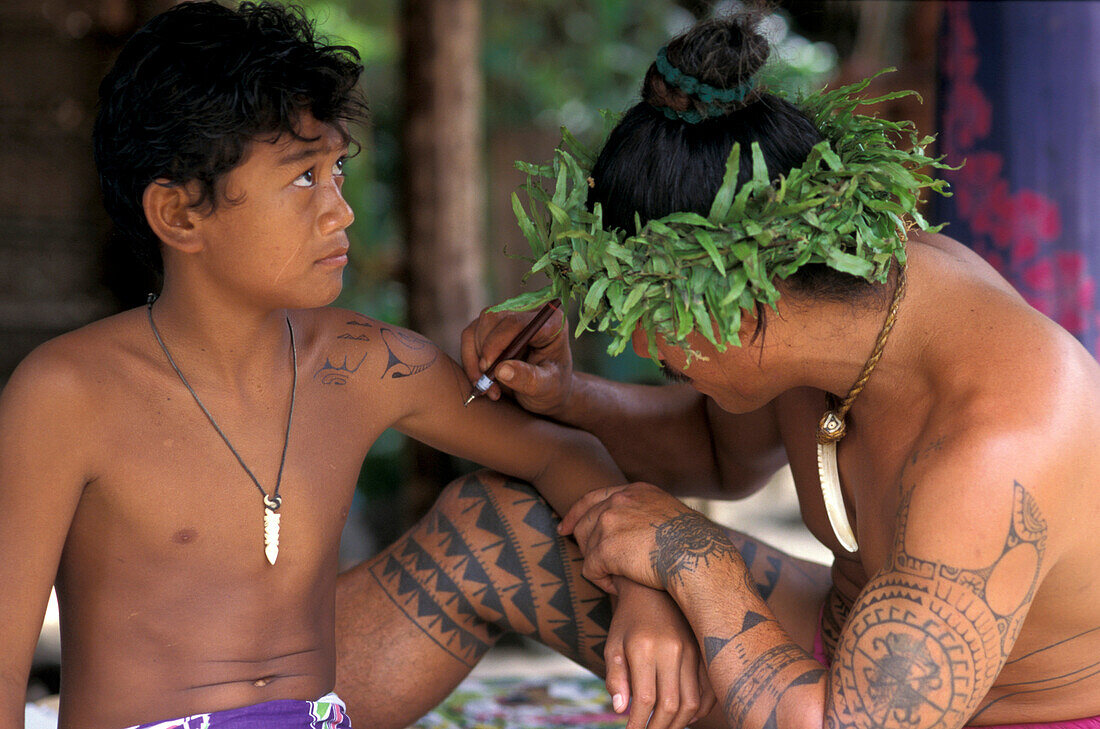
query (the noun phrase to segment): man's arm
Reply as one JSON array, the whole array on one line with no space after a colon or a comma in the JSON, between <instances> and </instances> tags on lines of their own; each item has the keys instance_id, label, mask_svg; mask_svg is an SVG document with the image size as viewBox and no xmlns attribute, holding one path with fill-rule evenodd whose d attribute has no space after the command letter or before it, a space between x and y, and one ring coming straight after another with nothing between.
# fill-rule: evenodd
<instances>
[{"instance_id":1,"label":"man's arm","mask_svg":"<svg viewBox=\"0 0 1100 729\"><path fill-rule=\"evenodd\" d=\"M0 555L0 634L0 728L22 727L28 674L66 535L86 480L80 464L83 445L72 414L87 406L70 368L38 350L20 365L0 395Z\"/></svg>"},{"instance_id":2,"label":"man's arm","mask_svg":"<svg viewBox=\"0 0 1100 729\"><path fill-rule=\"evenodd\" d=\"M595 434L629 478L662 484L682 495L738 497L753 492L785 462L773 409L769 406L755 413L735 415L723 411L688 385L652 386L622 384L573 370L566 323L557 313L534 335L525 361L511 361L498 368L496 375L523 408ZM528 320L531 314L485 313L462 333L462 357L465 374L473 382ZM498 398L500 389L494 385L489 396Z\"/></svg>"},{"instance_id":3,"label":"man's arm","mask_svg":"<svg viewBox=\"0 0 1100 729\"><path fill-rule=\"evenodd\" d=\"M689 620L704 649L711 681L730 727L880 727L886 714L913 729L958 729L976 711L1009 656L1037 588L1055 560L1043 504L1056 502L1039 487L1028 487L1010 473L1012 462L975 443L945 457L941 465L910 477L901 489L894 541L880 570L863 589L842 632L831 669L827 672L786 635L750 582L744 563L723 530L650 486L631 486L580 516L591 505L583 500L562 524L588 546L585 575L602 585L611 573L667 588ZM1027 468L1022 481L1045 483L1033 468Z\"/></svg>"}]
</instances>

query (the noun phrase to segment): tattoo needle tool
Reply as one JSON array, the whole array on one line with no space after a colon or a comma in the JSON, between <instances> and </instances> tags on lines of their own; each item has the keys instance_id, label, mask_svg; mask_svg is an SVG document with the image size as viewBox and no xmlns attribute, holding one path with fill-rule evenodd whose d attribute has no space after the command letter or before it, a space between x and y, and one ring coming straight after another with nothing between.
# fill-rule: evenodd
<instances>
[{"instance_id":1,"label":"tattoo needle tool","mask_svg":"<svg viewBox=\"0 0 1100 729\"><path fill-rule=\"evenodd\" d=\"M554 299L545 304L536 314L532 320L519 332L474 384L474 388L464 403L464 407L469 405L475 398L486 393L494 383L492 376L498 365L519 355L542 325L561 304L560 299Z\"/></svg>"}]
</instances>

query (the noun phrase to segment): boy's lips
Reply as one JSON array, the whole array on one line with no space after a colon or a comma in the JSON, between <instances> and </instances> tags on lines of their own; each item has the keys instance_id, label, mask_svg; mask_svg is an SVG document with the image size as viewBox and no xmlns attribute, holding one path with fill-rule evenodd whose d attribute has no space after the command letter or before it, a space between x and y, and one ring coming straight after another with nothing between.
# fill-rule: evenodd
<instances>
[{"instance_id":1,"label":"boy's lips","mask_svg":"<svg viewBox=\"0 0 1100 729\"><path fill-rule=\"evenodd\" d=\"M341 248L331 251L324 255L322 258L318 259L317 263L324 265L342 265L347 263L347 257L348 247L341 247Z\"/></svg>"}]
</instances>

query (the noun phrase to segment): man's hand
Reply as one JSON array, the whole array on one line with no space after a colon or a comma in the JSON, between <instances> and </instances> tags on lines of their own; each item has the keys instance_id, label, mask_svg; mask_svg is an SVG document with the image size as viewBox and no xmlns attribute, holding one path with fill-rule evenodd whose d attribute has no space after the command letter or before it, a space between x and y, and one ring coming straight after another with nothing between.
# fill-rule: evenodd
<instances>
[{"instance_id":1,"label":"man's hand","mask_svg":"<svg viewBox=\"0 0 1100 729\"><path fill-rule=\"evenodd\" d=\"M706 716L716 703L696 639L680 610L667 594L621 579L618 583L619 600L609 630L605 649L606 685L616 712L630 711L626 729L646 729L648 720L648 729L679 729Z\"/></svg>"},{"instance_id":2,"label":"man's hand","mask_svg":"<svg viewBox=\"0 0 1100 729\"><path fill-rule=\"evenodd\" d=\"M650 484L637 483L591 491L576 502L564 518L559 528L561 535L573 534L585 555L583 576L612 595L616 590L612 577L618 575L655 589L667 589L669 580L685 569L693 571L700 561L727 554L735 550L724 530L674 497Z\"/></svg>"},{"instance_id":3,"label":"man's hand","mask_svg":"<svg viewBox=\"0 0 1100 729\"><path fill-rule=\"evenodd\" d=\"M528 345L528 354L525 360L509 360L497 367L494 377L499 384L494 384L486 394L492 401L500 398L503 386L513 394L519 404L528 411L554 417L563 411L572 391L573 381L573 370L565 319L560 311L554 313L535 334ZM461 355L463 368L470 382L475 382L520 331L534 317L534 312L509 312L493 313L486 310L465 328L461 336Z\"/></svg>"}]
</instances>

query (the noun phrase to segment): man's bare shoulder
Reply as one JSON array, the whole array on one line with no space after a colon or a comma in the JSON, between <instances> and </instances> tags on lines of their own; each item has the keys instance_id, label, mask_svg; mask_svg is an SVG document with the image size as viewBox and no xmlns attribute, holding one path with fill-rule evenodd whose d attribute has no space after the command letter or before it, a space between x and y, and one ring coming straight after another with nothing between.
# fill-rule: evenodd
<instances>
[{"instance_id":1,"label":"man's bare shoulder","mask_svg":"<svg viewBox=\"0 0 1100 729\"><path fill-rule=\"evenodd\" d=\"M1100 437L1100 416L1096 404L1100 402L1100 372L1083 348L1062 342L1056 336L1015 365L987 371L986 381L940 403L905 466L905 483L920 485L917 490L935 511L945 534L974 534L975 527L989 516L993 526L1008 522L1014 489L1025 489L1031 504L1041 511L1051 530L1047 556L1070 553L1087 542L1089 551L1096 553L1090 529L1079 516L1083 513L1100 513L1100 495L1093 486L1100 477L1100 460L1092 454ZM990 534L991 545L998 535Z\"/></svg>"}]
</instances>

